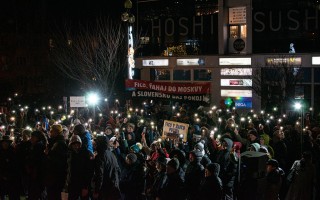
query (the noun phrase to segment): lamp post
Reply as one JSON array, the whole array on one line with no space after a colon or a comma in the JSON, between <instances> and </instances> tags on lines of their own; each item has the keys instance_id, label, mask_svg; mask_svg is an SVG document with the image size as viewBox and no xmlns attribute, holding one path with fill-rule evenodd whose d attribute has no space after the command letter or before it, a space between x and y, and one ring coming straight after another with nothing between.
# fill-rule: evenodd
<instances>
[{"instance_id":1,"label":"lamp post","mask_svg":"<svg viewBox=\"0 0 320 200\"><path fill-rule=\"evenodd\" d=\"M123 22L128 22L127 28L127 32L128 50L127 58L128 60L128 79L132 79L134 74L133 68L135 68L134 53L133 33L133 24L135 21L135 16L130 12L132 7L132 3L131 0L125 0L124 4L125 12L123 12L121 18Z\"/></svg>"},{"instance_id":2,"label":"lamp post","mask_svg":"<svg viewBox=\"0 0 320 200\"><path fill-rule=\"evenodd\" d=\"M97 104L99 100L99 98L97 94L95 93L89 93L87 97L87 102L89 106L90 104L93 108L93 121L95 124L95 107Z\"/></svg>"},{"instance_id":3,"label":"lamp post","mask_svg":"<svg viewBox=\"0 0 320 200\"><path fill-rule=\"evenodd\" d=\"M301 156L303 152L303 142L304 126L304 109L302 104L298 102L294 104L294 106L296 110L299 110L300 119L301 133L300 138L301 142L300 140L301 148L300 146L301 150L300 148L301 152Z\"/></svg>"}]
</instances>

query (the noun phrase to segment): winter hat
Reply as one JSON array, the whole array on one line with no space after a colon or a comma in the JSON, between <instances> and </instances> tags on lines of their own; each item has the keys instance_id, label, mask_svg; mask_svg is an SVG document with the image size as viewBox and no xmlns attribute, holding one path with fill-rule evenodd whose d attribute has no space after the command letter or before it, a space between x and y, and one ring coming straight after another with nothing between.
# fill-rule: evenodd
<instances>
[{"instance_id":1,"label":"winter hat","mask_svg":"<svg viewBox=\"0 0 320 200\"><path fill-rule=\"evenodd\" d=\"M206 168L206 169L212 173L213 174L217 176L219 175L220 171L220 165L217 163L211 163L207 165Z\"/></svg>"},{"instance_id":2,"label":"winter hat","mask_svg":"<svg viewBox=\"0 0 320 200\"><path fill-rule=\"evenodd\" d=\"M257 131L254 129L253 129L248 132L249 136L250 134L256 136L254 137L258 137L259 136Z\"/></svg>"},{"instance_id":3,"label":"winter hat","mask_svg":"<svg viewBox=\"0 0 320 200\"><path fill-rule=\"evenodd\" d=\"M273 167L277 167L275 168L279 167L279 164L277 160L273 159L269 159L267 162L267 165L271 165Z\"/></svg>"},{"instance_id":4,"label":"winter hat","mask_svg":"<svg viewBox=\"0 0 320 200\"><path fill-rule=\"evenodd\" d=\"M157 158L156 162L162 165L166 166L167 162L167 159L165 157L161 156Z\"/></svg>"},{"instance_id":5,"label":"winter hat","mask_svg":"<svg viewBox=\"0 0 320 200\"><path fill-rule=\"evenodd\" d=\"M197 142L199 143L195 144L194 149L197 150L201 151L201 153L204 149L204 144L201 142Z\"/></svg>"},{"instance_id":6,"label":"winter hat","mask_svg":"<svg viewBox=\"0 0 320 200\"><path fill-rule=\"evenodd\" d=\"M74 135L74 133L70 139L69 146L70 146L75 143L80 143L81 146L82 142L81 139L78 135Z\"/></svg>"},{"instance_id":7,"label":"winter hat","mask_svg":"<svg viewBox=\"0 0 320 200\"><path fill-rule=\"evenodd\" d=\"M201 129L199 125L195 125L193 126L194 128L194 134L199 135L201 134Z\"/></svg>"},{"instance_id":8,"label":"winter hat","mask_svg":"<svg viewBox=\"0 0 320 200\"><path fill-rule=\"evenodd\" d=\"M140 149L138 145L136 144L135 144L131 146L130 149L131 151L135 153L139 153L140 151Z\"/></svg>"},{"instance_id":9,"label":"winter hat","mask_svg":"<svg viewBox=\"0 0 320 200\"><path fill-rule=\"evenodd\" d=\"M177 158L173 158L169 161L168 161L167 165L175 169L176 170L180 169L179 168L179 160Z\"/></svg>"},{"instance_id":10,"label":"winter hat","mask_svg":"<svg viewBox=\"0 0 320 200\"><path fill-rule=\"evenodd\" d=\"M264 140L264 143L265 145L269 145L270 137L266 134L262 134L261 136L260 134L260 139Z\"/></svg>"},{"instance_id":11,"label":"winter hat","mask_svg":"<svg viewBox=\"0 0 320 200\"><path fill-rule=\"evenodd\" d=\"M83 135L85 132L86 131L84 125L80 124L77 124L74 128L73 130L74 134L81 135Z\"/></svg>"},{"instance_id":12,"label":"winter hat","mask_svg":"<svg viewBox=\"0 0 320 200\"><path fill-rule=\"evenodd\" d=\"M113 128L110 126L108 126L104 129L107 130L108 129L112 131L113 133Z\"/></svg>"},{"instance_id":13,"label":"winter hat","mask_svg":"<svg viewBox=\"0 0 320 200\"><path fill-rule=\"evenodd\" d=\"M258 152L260 148L260 144L258 143L253 143L248 147L253 147L253 150L257 152Z\"/></svg>"},{"instance_id":14,"label":"winter hat","mask_svg":"<svg viewBox=\"0 0 320 200\"><path fill-rule=\"evenodd\" d=\"M137 160L137 156L133 153L131 153L127 155L127 158L133 163L135 163Z\"/></svg>"},{"instance_id":15,"label":"winter hat","mask_svg":"<svg viewBox=\"0 0 320 200\"><path fill-rule=\"evenodd\" d=\"M109 146L109 138L103 135L100 135L96 137L96 145L100 147L105 146Z\"/></svg>"},{"instance_id":16,"label":"winter hat","mask_svg":"<svg viewBox=\"0 0 320 200\"><path fill-rule=\"evenodd\" d=\"M60 134L63 132L63 129L61 125L59 124L54 124L51 126L51 130L54 131L55 131Z\"/></svg>"}]
</instances>

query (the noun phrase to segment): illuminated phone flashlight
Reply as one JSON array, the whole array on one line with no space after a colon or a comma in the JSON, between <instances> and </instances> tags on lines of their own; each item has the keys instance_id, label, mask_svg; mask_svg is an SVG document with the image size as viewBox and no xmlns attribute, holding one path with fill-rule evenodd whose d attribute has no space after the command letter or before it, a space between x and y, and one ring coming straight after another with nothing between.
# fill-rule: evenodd
<instances>
[{"instance_id":1,"label":"illuminated phone flashlight","mask_svg":"<svg viewBox=\"0 0 320 200\"><path fill-rule=\"evenodd\" d=\"M119 102L119 100L117 99L114 101Z\"/></svg>"},{"instance_id":2,"label":"illuminated phone flashlight","mask_svg":"<svg viewBox=\"0 0 320 200\"><path fill-rule=\"evenodd\" d=\"M160 137L157 141L160 142L162 141Z\"/></svg>"},{"instance_id":3,"label":"illuminated phone flashlight","mask_svg":"<svg viewBox=\"0 0 320 200\"><path fill-rule=\"evenodd\" d=\"M3 124L1 127L1 129L5 129L6 128Z\"/></svg>"},{"instance_id":4,"label":"illuminated phone flashlight","mask_svg":"<svg viewBox=\"0 0 320 200\"><path fill-rule=\"evenodd\" d=\"M276 111L277 111L277 107L274 107L273 110Z\"/></svg>"},{"instance_id":5,"label":"illuminated phone flashlight","mask_svg":"<svg viewBox=\"0 0 320 200\"><path fill-rule=\"evenodd\" d=\"M31 127L30 126L26 126L26 127L27 130L31 130Z\"/></svg>"},{"instance_id":6,"label":"illuminated phone flashlight","mask_svg":"<svg viewBox=\"0 0 320 200\"><path fill-rule=\"evenodd\" d=\"M154 125L154 122L152 121L149 123L152 125Z\"/></svg>"},{"instance_id":7,"label":"illuminated phone flashlight","mask_svg":"<svg viewBox=\"0 0 320 200\"><path fill-rule=\"evenodd\" d=\"M131 118L131 115L129 114L126 116L129 118Z\"/></svg>"},{"instance_id":8,"label":"illuminated phone flashlight","mask_svg":"<svg viewBox=\"0 0 320 200\"><path fill-rule=\"evenodd\" d=\"M237 108L235 107L231 108L234 110Z\"/></svg>"},{"instance_id":9,"label":"illuminated phone flashlight","mask_svg":"<svg viewBox=\"0 0 320 200\"><path fill-rule=\"evenodd\" d=\"M280 130L283 130L283 127L281 125Z\"/></svg>"},{"instance_id":10,"label":"illuminated phone flashlight","mask_svg":"<svg viewBox=\"0 0 320 200\"><path fill-rule=\"evenodd\" d=\"M230 112L230 110L228 109L225 111Z\"/></svg>"},{"instance_id":11,"label":"illuminated phone flashlight","mask_svg":"<svg viewBox=\"0 0 320 200\"><path fill-rule=\"evenodd\" d=\"M13 100L9 97L8 100L9 101Z\"/></svg>"},{"instance_id":12,"label":"illuminated phone flashlight","mask_svg":"<svg viewBox=\"0 0 320 200\"><path fill-rule=\"evenodd\" d=\"M151 125L151 128L154 129L154 125Z\"/></svg>"},{"instance_id":13,"label":"illuminated phone flashlight","mask_svg":"<svg viewBox=\"0 0 320 200\"><path fill-rule=\"evenodd\" d=\"M211 110L208 112L211 114L214 112Z\"/></svg>"},{"instance_id":14,"label":"illuminated phone flashlight","mask_svg":"<svg viewBox=\"0 0 320 200\"><path fill-rule=\"evenodd\" d=\"M12 113L15 114L17 112L14 110L12 110Z\"/></svg>"},{"instance_id":15,"label":"illuminated phone flashlight","mask_svg":"<svg viewBox=\"0 0 320 200\"><path fill-rule=\"evenodd\" d=\"M216 127L215 126L214 131L217 131L219 129Z\"/></svg>"},{"instance_id":16,"label":"illuminated phone flashlight","mask_svg":"<svg viewBox=\"0 0 320 200\"><path fill-rule=\"evenodd\" d=\"M143 102L143 105L146 105L146 102Z\"/></svg>"},{"instance_id":17,"label":"illuminated phone flashlight","mask_svg":"<svg viewBox=\"0 0 320 200\"><path fill-rule=\"evenodd\" d=\"M175 106L172 106L172 109L175 110Z\"/></svg>"},{"instance_id":18,"label":"illuminated phone flashlight","mask_svg":"<svg viewBox=\"0 0 320 200\"><path fill-rule=\"evenodd\" d=\"M311 111L313 111L313 108L311 107L308 109Z\"/></svg>"},{"instance_id":19,"label":"illuminated phone flashlight","mask_svg":"<svg viewBox=\"0 0 320 200\"><path fill-rule=\"evenodd\" d=\"M91 117L90 119L89 117L88 122L91 123L92 121Z\"/></svg>"},{"instance_id":20,"label":"illuminated phone flashlight","mask_svg":"<svg viewBox=\"0 0 320 200\"><path fill-rule=\"evenodd\" d=\"M119 128L117 128L116 127L115 132L119 132Z\"/></svg>"},{"instance_id":21,"label":"illuminated phone flashlight","mask_svg":"<svg viewBox=\"0 0 320 200\"><path fill-rule=\"evenodd\" d=\"M118 112L118 110L115 110L114 113L117 114Z\"/></svg>"},{"instance_id":22,"label":"illuminated phone flashlight","mask_svg":"<svg viewBox=\"0 0 320 200\"><path fill-rule=\"evenodd\" d=\"M286 114L283 114L283 118L286 118Z\"/></svg>"},{"instance_id":23,"label":"illuminated phone flashlight","mask_svg":"<svg viewBox=\"0 0 320 200\"><path fill-rule=\"evenodd\" d=\"M39 112L39 109L35 109L35 112Z\"/></svg>"},{"instance_id":24,"label":"illuminated phone flashlight","mask_svg":"<svg viewBox=\"0 0 320 200\"><path fill-rule=\"evenodd\" d=\"M301 123L298 121L297 120L296 125L299 125Z\"/></svg>"},{"instance_id":25,"label":"illuminated phone flashlight","mask_svg":"<svg viewBox=\"0 0 320 200\"><path fill-rule=\"evenodd\" d=\"M14 136L11 136L10 139L13 140L15 139Z\"/></svg>"},{"instance_id":26,"label":"illuminated phone flashlight","mask_svg":"<svg viewBox=\"0 0 320 200\"><path fill-rule=\"evenodd\" d=\"M54 111L51 111L50 114L53 115L54 113Z\"/></svg>"},{"instance_id":27,"label":"illuminated phone flashlight","mask_svg":"<svg viewBox=\"0 0 320 200\"><path fill-rule=\"evenodd\" d=\"M220 133L218 136L217 134L217 136L218 141L221 137Z\"/></svg>"},{"instance_id":28,"label":"illuminated phone flashlight","mask_svg":"<svg viewBox=\"0 0 320 200\"><path fill-rule=\"evenodd\" d=\"M13 133L14 131L13 127L11 130L10 128L10 132Z\"/></svg>"},{"instance_id":29,"label":"illuminated phone flashlight","mask_svg":"<svg viewBox=\"0 0 320 200\"><path fill-rule=\"evenodd\" d=\"M112 109L110 113L113 114L114 112Z\"/></svg>"},{"instance_id":30,"label":"illuminated phone flashlight","mask_svg":"<svg viewBox=\"0 0 320 200\"><path fill-rule=\"evenodd\" d=\"M23 112L24 110L24 108L20 108L20 111Z\"/></svg>"},{"instance_id":31,"label":"illuminated phone flashlight","mask_svg":"<svg viewBox=\"0 0 320 200\"><path fill-rule=\"evenodd\" d=\"M136 107L135 112L138 112L140 110L137 108Z\"/></svg>"},{"instance_id":32,"label":"illuminated phone flashlight","mask_svg":"<svg viewBox=\"0 0 320 200\"><path fill-rule=\"evenodd\" d=\"M232 123L231 126L234 127L235 127L235 124Z\"/></svg>"},{"instance_id":33,"label":"illuminated phone flashlight","mask_svg":"<svg viewBox=\"0 0 320 200\"><path fill-rule=\"evenodd\" d=\"M46 107L48 108L49 111L51 108L51 106Z\"/></svg>"},{"instance_id":34,"label":"illuminated phone flashlight","mask_svg":"<svg viewBox=\"0 0 320 200\"><path fill-rule=\"evenodd\" d=\"M270 116L270 119L274 119L274 116Z\"/></svg>"},{"instance_id":35,"label":"illuminated phone flashlight","mask_svg":"<svg viewBox=\"0 0 320 200\"><path fill-rule=\"evenodd\" d=\"M213 137L215 132L216 131L212 130L210 132L210 137Z\"/></svg>"},{"instance_id":36,"label":"illuminated phone flashlight","mask_svg":"<svg viewBox=\"0 0 320 200\"><path fill-rule=\"evenodd\" d=\"M58 107L59 111L60 110L63 108L60 104Z\"/></svg>"},{"instance_id":37,"label":"illuminated phone flashlight","mask_svg":"<svg viewBox=\"0 0 320 200\"><path fill-rule=\"evenodd\" d=\"M97 132L95 131L92 133L95 135L97 135Z\"/></svg>"},{"instance_id":38,"label":"illuminated phone flashlight","mask_svg":"<svg viewBox=\"0 0 320 200\"><path fill-rule=\"evenodd\" d=\"M12 121L15 121L15 117L10 117L11 122Z\"/></svg>"},{"instance_id":39,"label":"illuminated phone flashlight","mask_svg":"<svg viewBox=\"0 0 320 200\"><path fill-rule=\"evenodd\" d=\"M200 122L200 119L198 118L196 118L196 122Z\"/></svg>"},{"instance_id":40,"label":"illuminated phone flashlight","mask_svg":"<svg viewBox=\"0 0 320 200\"><path fill-rule=\"evenodd\" d=\"M180 117L180 113L177 113L177 116Z\"/></svg>"},{"instance_id":41,"label":"illuminated phone flashlight","mask_svg":"<svg viewBox=\"0 0 320 200\"><path fill-rule=\"evenodd\" d=\"M130 107L129 110L130 112L133 111L133 108Z\"/></svg>"},{"instance_id":42,"label":"illuminated phone flashlight","mask_svg":"<svg viewBox=\"0 0 320 200\"><path fill-rule=\"evenodd\" d=\"M279 117L278 122L281 123L282 121L281 117L280 119Z\"/></svg>"},{"instance_id":43,"label":"illuminated phone flashlight","mask_svg":"<svg viewBox=\"0 0 320 200\"><path fill-rule=\"evenodd\" d=\"M236 117L233 115L230 117L233 119Z\"/></svg>"},{"instance_id":44,"label":"illuminated phone flashlight","mask_svg":"<svg viewBox=\"0 0 320 200\"><path fill-rule=\"evenodd\" d=\"M140 123L144 123L144 120L142 119L141 118Z\"/></svg>"},{"instance_id":45,"label":"illuminated phone flashlight","mask_svg":"<svg viewBox=\"0 0 320 200\"><path fill-rule=\"evenodd\" d=\"M18 93L15 93L14 96L17 97L18 95Z\"/></svg>"},{"instance_id":46,"label":"illuminated phone flashlight","mask_svg":"<svg viewBox=\"0 0 320 200\"><path fill-rule=\"evenodd\" d=\"M109 100L106 98L103 100L106 102Z\"/></svg>"},{"instance_id":47,"label":"illuminated phone flashlight","mask_svg":"<svg viewBox=\"0 0 320 200\"><path fill-rule=\"evenodd\" d=\"M270 123L270 120L266 120L266 123Z\"/></svg>"},{"instance_id":48,"label":"illuminated phone flashlight","mask_svg":"<svg viewBox=\"0 0 320 200\"><path fill-rule=\"evenodd\" d=\"M198 117L198 114L196 113L195 112L194 117Z\"/></svg>"},{"instance_id":49,"label":"illuminated phone flashlight","mask_svg":"<svg viewBox=\"0 0 320 200\"><path fill-rule=\"evenodd\" d=\"M73 116L69 115L68 114L67 118L71 118Z\"/></svg>"},{"instance_id":50,"label":"illuminated phone flashlight","mask_svg":"<svg viewBox=\"0 0 320 200\"><path fill-rule=\"evenodd\" d=\"M241 117L240 121L243 122L245 121L245 118L243 117Z\"/></svg>"},{"instance_id":51,"label":"illuminated phone flashlight","mask_svg":"<svg viewBox=\"0 0 320 200\"><path fill-rule=\"evenodd\" d=\"M252 109L249 111L252 113L255 111Z\"/></svg>"},{"instance_id":52,"label":"illuminated phone flashlight","mask_svg":"<svg viewBox=\"0 0 320 200\"><path fill-rule=\"evenodd\" d=\"M105 134L101 131L100 134L101 135Z\"/></svg>"},{"instance_id":53,"label":"illuminated phone flashlight","mask_svg":"<svg viewBox=\"0 0 320 200\"><path fill-rule=\"evenodd\" d=\"M85 123L85 126L88 126L88 123Z\"/></svg>"},{"instance_id":54,"label":"illuminated phone flashlight","mask_svg":"<svg viewBox=\"0 0 320 200\"><path fill-rule=\"evenodd\" d=\"M248 116L247 119L250 120L252 118Z\"/></svg>"},{"instance_id":55,"label":"illuminated phone flashlight","mask_svg":"<svg viewBox=\"0 0 320 200\"><path fill-rule=\"evenodd\" d=\"M181 134L178 136L182 139L184 136L185 135Z\"/></svg>"},{"instance_id":56,"label":"illuminated phone flashlight","mask_svg":"<svg viewBox=\"0 0 320 200\"><path fill-rule=\"evenodd\" d=\"M70 113L72 114L76 111L73 110L71 110Z\"/></svg>"},{"instance_id":57,"label":"illuminated phone flashlight","mask_svg":"<svg viewBox=\"0 0 320 200\"><path fill-rule=\"evenodd\" d=\"M72 127L75 125L72 123L71 126Z\"/></svg>"},{"instance_id":58,"label":"illuminated phone flashlight","mask_svg":"<svg viewBox=\"0 0 320 200\"><path fill-rule=\"evenodd\" d=\"M218 107L214 106L213 105L212 110L214 110Z\"/></svg>"},{"instance_id":59,"label":"illuminated phone flashlight","mask_svg":"<svg viewBox=\"0 0 320 200\"><path fill-rule=\"evenodd\" d=\"M219 120L217 121L222 122L222 119L220 118L217 119Z\"/></svg>"},{"instance_id":60,"label":"illuminated phone flashlight","mask_svg":"<svg viewBox=\"0 0 320 200\"><path fill-rule=\"evenodd\" d=\"M145 111L142 109L139 111L142 113Z\"/></svg>"},{"instance_id":61,"label":"illuminated phone flashlight","mask_svg":"<svg viewBox=\"0 0 320 200\"><path fill-rule=\"evenodd\" d=\"M99 117L102 117L102 113L99 113Z\"/></svg>"},{"instance_id":62,"label":"illuminated phone flashlight","mask_svg":"<svg viewBox=\"0 0 320 200\"><path fill-rule=\"evenodd\" d=\"M264 114L264 110L260 110L262 111L259 113Z\"/></svg>"},{"instance_id":63,"label":"illuminated phone flashlight","mask_svg":"<svg viewBox=\"0 0 320 200\"><path fill-rule=\"evenodd\" d=\"M253 117L256 118L257 118L257 114L254 114Z\"/></svg>"}]
</instances>

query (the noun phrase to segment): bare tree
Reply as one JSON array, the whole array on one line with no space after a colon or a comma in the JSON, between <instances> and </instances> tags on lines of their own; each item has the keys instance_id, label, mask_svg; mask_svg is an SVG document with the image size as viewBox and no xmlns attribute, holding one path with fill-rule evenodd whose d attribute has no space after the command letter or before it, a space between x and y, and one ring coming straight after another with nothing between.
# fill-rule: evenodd
<instances>
[{"instance_id":1,"label":"bare tree","mask_svg":"<svg viewBox=\"0 0 320 200\"><path fill-rule=\"evenodd\" d=\"M53 35L51 43L51 50L50 54L51 60L59 70L68 77L79 82L83 89L97 91L102 95L108 97L113 94L118 74L123 71L127 61L126 58L126 48L125 44L126 34L124 27L121 23L114 22L109 19L98 19L93 23L84 25L80 24L76 27L69 25L70 26L65 25L63 29L56 32Z\"/></svg>"},{"instance_id":2,"label":"bare tree","mask_svg":"<svg viewBox=\"0 0 320 200\"><path fill-rule=\"evenodd\" d=\"M264 102L262 102L266 107L267 102L273 101L273 103L277 103L281 108L284 112L286 103L291 99L293 99L295 94L295 88L300 81L301 83L303 76L303 71L301 68L301 59L293 55L279 55L279 56L266 59L264 65L260 63L255 63L256 66L253 71L252 82L252 89L257 95L261 97Z\"/></svg>"}]
</instances>

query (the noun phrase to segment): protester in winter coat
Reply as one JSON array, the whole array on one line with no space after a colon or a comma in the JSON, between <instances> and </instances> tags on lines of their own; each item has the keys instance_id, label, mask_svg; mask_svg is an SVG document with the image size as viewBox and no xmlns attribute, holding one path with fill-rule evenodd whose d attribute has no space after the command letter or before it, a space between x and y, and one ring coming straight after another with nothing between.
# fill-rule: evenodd
<instances>
[{"instance_id":1,"label":"protester in winter coat","mask_svg":"<svg viewBox=\"0 0 320 200\"><path fill-rule=\"evenodd\" d=\"M78 135L73 135L70 139L69 145L68 164L68 168L66 185L69 196L68 195L69 200L77 200L78 198L85 199L89 199L89 193L91 181L93 174L93 161L91 158L91 153L86 148L81 148L82 142Z\"/></svg>"},{"instance_id":2,"label":"protester in winter coat","mask_svg":"<svg viewBox=\"0 0 320 200\"><path fill-rule=\"evenodd\" d=\"M45 169L44 182L46 186L47 192L48 200L56 200L61 198L61 193L64 187L66 178L67 170L67 163L68 147L62 134L63 130L61 124L55 124L51 126L50 132L51 144L48 146L50 147L47 151L47 157L45 161Z\"/></svg>"},{"instance_id":3,"label":"protester in winter coat","mask_svg":"<svg viewBox=\"0 0 320 200\"><path fill-rule=\"evenodd\" d=\"M150 189L150 190L147 191L147 195L150 199L154 199L159 198L160 194L160 189L163 183L164 179L166 175L166 169L167 159L164 157L158 157L158 158L156 161L156 168L157 172L154 178L154 181Z\"/></svg>"},{"instance_id":4,"label":"protester in winter coat","mask_svg":"<svg viewBox=\"0 0 320 200\"><path fill-rule=\"evenodd\" d=\"M222 182L218 175L219 175L220 171L220 165L216 163L210 163L212 164L208 164L205 169L205 177L202 181L200 185L200 188L199 192L200 198L197 199L208 200L214 199L217 200L222 200L223 187Z\"/></svg>"},{"instance_id":5,"label":"protester in winter coat","mask_svg":"<svg viewBox=\"0 0 320 200\"><path fill-rule=\"evenodd\" d=\"M96 146L97 154L95 158L94 174L93 181L93 189L94 193L93 197L97 199L103 199L101 200L110 199L120 199L119 183L120 173L120 168L118 164L117 159L113 153L109 149L109 141L108 137L104 136L98 136L96 139Z\"/></svg>"},{"instance_id":6,"label":"protester in winter coat","mask_svg":"<svg viewBox=\"0 0 320 200\"><path fill-rule=\"evenodd\" d=\"M313 191L316 180L315 177L315 168L312 162L312 156L310 152L304 152L302 156L302 159L300 160L295 161L291 169L295 171L294 176L292 182L289 187L288 194L287 192L286 200L312 200L313 198Z\"/></svg>"},{"instance_id":7,"label":"protester in winter coat","mask_svg":"<svg viewBox=\"0 0 320 200\"><path fill-rule=\"evenodd\" d=\"M85 129L84 125L80 124L78 124L74 127L73 134L77 135L81 138L82 144L82 148L84 148L88 149L91 153L93 156L93 147L90 132Z\"/></svg>"},{"instance_id":8,"label":"protester in winter coat","mask_svg":"<svg viewBox=\"0 0 320 200\"><path fill-rule=\"evenodd\" d=\"M279 200L279 194L283 181L284 175L285 175L284 171L280 168L279 169L279 164L277 160L273 159L269 159L267 163L267 175L266 177L267 181L267 185L265 195L265 199L268 200Z\"/></svg>"},{"instance_id":9,"label":"protester in winter coat","mask_svg":"<svg viewBox=\"0 0 320 200\"><path fill-rule=\"evenodd\" d=\"M273 134L273 138L272 145L271 145L274 151L274 159L278 161L279 163L279 167L283 168L281 169L286 169L287 151L287 147L284 141L284 132L281 130L276 130Z\"/></svg>"},{"instance_id":10,"label":"protester in winter coat","mask_svg":"<svg viewBox=\"0 0 320 200\"><path fill-rule=\"evenodd\" d=\"M16 190L18 185L19 177L17 172L18 170L16 155L13 148L12 143L13 142L8 135L4 135L0 141L0 198L3 199L5 195L8 195L10 200L18 200L20 199L18 190L17 192Z\"/></svg>"},{"instance_id":11,"label":"protester in winter coat","mask_svg":"<svg viewBox=\"0 0 320 200\"><path fill-rule=\"evenodd\" d=\"M231 158L231 152L233 145L233 141L227 137L223 137L221 143L222 149L217 152L217 155L214 161L220 165L220 173L219 177L221 178L223 185L224 198L227 199L233 199L234 184L236 176L237 170L237 163L232 159Z\"/></svg>"},{"instance_id":12,"label":"protester in winter coat","mask_svg":"<svg viewBox=\"0 0 320 200\"><path fill-rule=\"evenodd\" d=\"M121 174L120 185L119 183L120 187L121 194L124 200L137 200L141 198L142 198L142 194L144 190L144 177L145 179L144 171L142 163L139 162L136 155L133 153L131 153L126 156L126 166Z\"/></svg>"},{"instance_id":13,"label":"protester in winter coat","mask_svg":"<svg viewBox=\"0 0 320 200\"><path fill-rule=\"evenodd\" d=\"M179 167L179 162L177 158L173 158L167 163L166 170L166 175L164 179L163 183L159 191L159 199L162 200L185 200L186 197L185 192L183 181L180 176L178 171Z\"/></svg>"},{"instance_id":14,"label":"protester in winter coat","mask_svg":"<svg viewBox=\"0 0 320 200\"><path fill-rule=\"evenodd\" d=\"M198 150L193 150L195 151L190 152L189 156L189 160L190 162L187 167L185 174L185 185L187 193L187 198L191 200L193 199L197 199L198 198L199 188L201 181L204 177L204 168L202 164L200 162L202 159L203 154L202 152Z\"/></svg>"},{"instance_id":15,"label":"protester in winter coat","mask_svg":"<svg viewBox=\"0 0 320 200\"><path fill-rule=\"evenodd\" d=\"M26 171L26 175L28 180L28 198L31 199L45 199L46 194L45 193L45 187L43 183L43 179L42 178L44 173L43 168L44 161L46 157L45 152L44 152L46 148L47 144L47 139L44 133L40 131L33 131L31 134L31 138L30 140L32 145L30 150L27 154L25 164Z\"/></svg>"}]
</instances>

